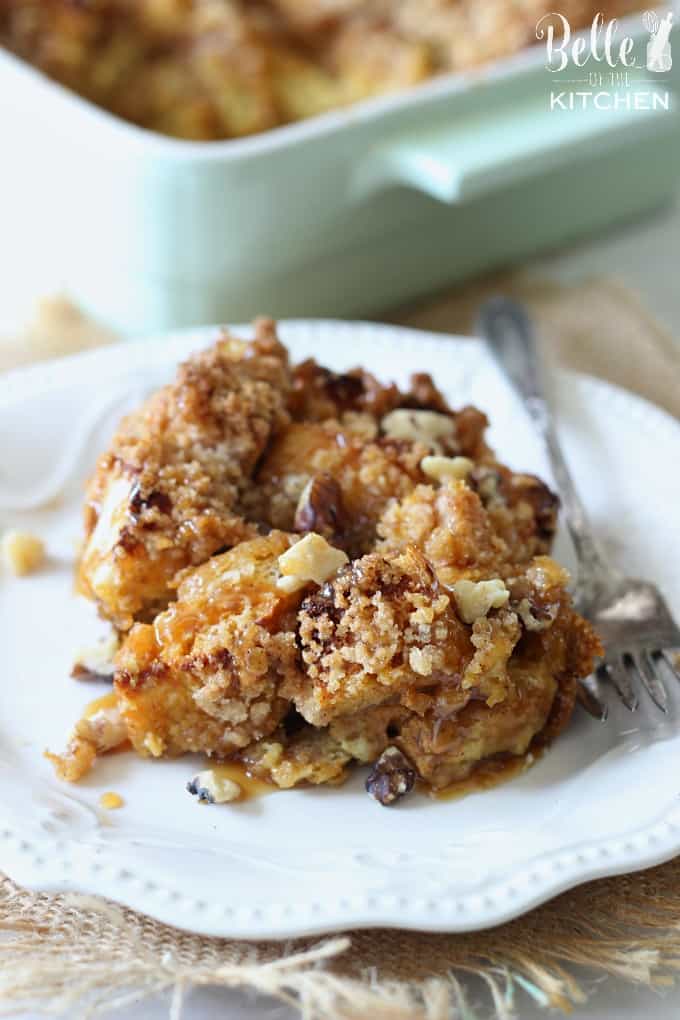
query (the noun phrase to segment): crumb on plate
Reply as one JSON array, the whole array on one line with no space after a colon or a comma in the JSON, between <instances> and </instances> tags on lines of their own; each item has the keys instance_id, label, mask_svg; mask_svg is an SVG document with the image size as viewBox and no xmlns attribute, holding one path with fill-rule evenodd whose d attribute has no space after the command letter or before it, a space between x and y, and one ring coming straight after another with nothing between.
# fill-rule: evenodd
<instances>
[{"instance_id":1,"label":"crumb on plate","mask_svg":"<svg viewBox=\"0 0 680 1020\"><path fill-rule=\"evenodd\" d=\"M0 540L0 551L4 562L8 569L16 576L25 576L38 570L43 564L46 558L44 542L37 536L31 533L17 530L8 530Z\"/></svg>"},{"instance_id":2,"label":"crumb on plate","mask_svg":"<svg viewBox=\"0 0 680 1020\"><path fill-rule=\"evenodd\" d=\"M122 796L115 792L109 791L102 794L99 801L101 807L107 810L115 810L123 807L125 802Z\"/></svg>"}]
</instances>

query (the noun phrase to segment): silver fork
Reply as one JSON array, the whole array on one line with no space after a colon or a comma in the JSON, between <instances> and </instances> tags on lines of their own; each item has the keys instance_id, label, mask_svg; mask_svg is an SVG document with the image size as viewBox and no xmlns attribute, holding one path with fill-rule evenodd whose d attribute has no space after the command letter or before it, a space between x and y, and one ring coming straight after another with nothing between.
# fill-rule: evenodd
<instances>
[{"instance_id":1,"label":"silver fork","mask_svg":"<svg viewBox=\"0 0 680 1020\"><path fill-rule=\"evenodd\" d=\"M605 655L594 676L583 682L581 701L590 713L604 720L607 713L606 703L599 697L599 681L612 683L625 707L634 712L640 703L638 693L642 686L662 713L668 712L669 698L665 681L673 677L680 681L680 672L671 651L680 647L680 631L657 587L640 579L626 577L606 560L594 537L562 452L545 389L543 371L530 320L522 305L503 297L495 297L482 304L478 319L478 334L484 338L494 358L519 394L547 449L566 522L576 552L577 568L575 603L579 611L594 624L605 647Z\"/></svg>"}]
</instances>

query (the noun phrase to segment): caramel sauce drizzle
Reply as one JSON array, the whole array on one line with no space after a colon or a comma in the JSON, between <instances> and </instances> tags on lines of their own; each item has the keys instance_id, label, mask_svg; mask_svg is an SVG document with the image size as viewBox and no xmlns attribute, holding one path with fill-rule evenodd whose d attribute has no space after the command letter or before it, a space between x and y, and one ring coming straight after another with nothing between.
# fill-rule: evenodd
<instances>
[{"instance_id":1,"label":"caramel sauce drizzle","mask_svg":"<svg viewBox=\"0 0 680 1020\"><path fill-rule=\"evenodd\" d=\"M418 791L438 801L455 800L496 787L524 773L540 755L540 750L533 750L530 754L483 762L476 767L472 775L436 790L421 779L417 784ZM237 761L217 763L209 759L204 767L214 770L219 777L235 782L242 791L236 803L242 803L280 790L275 784L252 774L243 762ZM90 718L99 711L115 707L117 703L116 692L112 691L86 704L82 718ZM114 808L112 803L104 804L102 800L110 795L103 794L101 801L103 807ZM119 750L130 750L130 744L126 742Z\"/></svg>"},{"instance_id":2,"label":"caramel sauce drizzle","mask_svg":"<svg viewBox=\"0 0 680 1020\"><path fill-rule=\"evenodd\" d=\"M241 788L241 794L235 803L239 803L274 792L280 789L273 784L254 776L243 763L237 761L219 764L209 761L206 766L215 772L219 778L228 779L236 783Z\"/></svg>"},{"instance_id":3,"label":"caramel sauce drizzle","mask_svg":"<svg viewBox=\"0 0 680 1020\"><path fill-rule=\"evenodd\" d=\"M93 717L97 712L117 707L117 697L115 691L111 691L106 694L91 701L87 704L81 717L85 719Z\"/></svg>"},{"instance_id":4,"label":"caramel sauce drizzle","mask_svg":"<svg viewBox=\"0 0 680 1020\"><path fill-rule=\"evenodd\" d=\"M425 783L418 785L434 799L446 801L460 799L471 794L489 790L519 776L529 769L539 756L541 752L533 751L528 754L510 757L503 760L481 762L475 769L472 775L435 791Z\"/></svg>"}]
</instances>

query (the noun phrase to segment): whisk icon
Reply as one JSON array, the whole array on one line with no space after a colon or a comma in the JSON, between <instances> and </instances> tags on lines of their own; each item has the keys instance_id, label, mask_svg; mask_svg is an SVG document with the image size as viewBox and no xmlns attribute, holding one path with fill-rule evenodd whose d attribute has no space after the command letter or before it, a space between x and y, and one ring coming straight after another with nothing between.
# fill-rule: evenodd
<instances>
[{"instance_id":1,"label":"whisk icon","mask_svg":"<svg viewBox=\"0 0 680 1020\"><path fill-rule=\"evenodd\" d=\"M646 11L643 15L643 23L650 35L646 50L646 61L647 71L661 73L669 71L672 66L672 61L670 35L673 19L673 12L668 12L661 21L655 11Z\"/></svg>"}]
</instances>

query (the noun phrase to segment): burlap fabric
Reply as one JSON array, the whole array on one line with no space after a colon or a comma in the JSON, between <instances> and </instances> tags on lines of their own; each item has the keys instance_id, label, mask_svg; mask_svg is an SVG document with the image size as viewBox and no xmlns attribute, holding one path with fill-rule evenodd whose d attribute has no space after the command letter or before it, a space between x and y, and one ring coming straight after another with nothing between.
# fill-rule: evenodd
<instances>
[{"instance_id":1,"label":"burlap fabric","mask_svg":"<svg viewBox=\"0 0 680 1020\"><path fill-rule=\"evenodd\" d=\"M516 921L485 933L446 936L381 930L352 932L323 939L301 939L285 944L236 942L188 935L92 897L37 895L22 891L7 879L0 880L0 924L3 964L0 970L0 1013L30 1008L73 1018L124 1008L138 998L167 992L171 1019L179 1019L186 991L197 986L240 987L272 995L295 1005L308 1020L469 1020L474 1015L464 995L465 981L472 973L482 979L489 996L483 1011L506 1019L514 1015L524 994L545 1006L565 1009L584 999L584 987L574 975L586 966L593 976L608 974L643 984L668 984L680 966L680 864L680 860L634 875L596 882L568 893ZM532 308L552 355L567 365L607 378L639 393L680 416L680 347L650 318L636 298L611 281L592 281L567 290L519 276L493 280L393 316L393 320L449 332L469 332L472 313L483 293L502 290L519 294ZM0 344L0 364L28 360L29 351L56 353L57 345L40 331L51 328L49 321L35 325L21 344ZM92 344L91 334L87 330L64 337L69 350Z\"/></svg>"}]
</instances>

